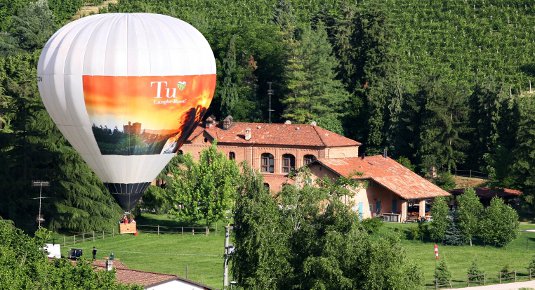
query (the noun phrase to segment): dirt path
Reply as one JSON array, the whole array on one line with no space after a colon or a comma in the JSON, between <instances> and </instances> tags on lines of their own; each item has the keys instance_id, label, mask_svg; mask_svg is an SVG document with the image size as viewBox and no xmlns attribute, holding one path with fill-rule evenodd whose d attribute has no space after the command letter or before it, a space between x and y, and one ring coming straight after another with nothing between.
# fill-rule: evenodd
<instances>
[{"instance_id":1,"label":"dirt path","mask_svg":"<svg viewBox=\"0 0 535 290\"><path fill-rule=\"evenodd\" d=\"M454 288L457 289L478 290L507 290L528 289L535 289L535 280L531 280L533 281L518 282L502 284L489 285L483 286L470 287L462 288Z\"/></svg>"},{"instance_id":2,"label":"dirt path","mask_svg":"<svg viewBox=\"0 0 535 290\"><path fill-rule=\"evenodd\" d=\"M99 10L99 9L103 8L108 7L109 4L117 4L119 0L106 0L101 4L97 6L87 5L86 6L82 6L78 12L72 17L72 21L92 14L98 14Z\"/></svg>"}]
</instances>

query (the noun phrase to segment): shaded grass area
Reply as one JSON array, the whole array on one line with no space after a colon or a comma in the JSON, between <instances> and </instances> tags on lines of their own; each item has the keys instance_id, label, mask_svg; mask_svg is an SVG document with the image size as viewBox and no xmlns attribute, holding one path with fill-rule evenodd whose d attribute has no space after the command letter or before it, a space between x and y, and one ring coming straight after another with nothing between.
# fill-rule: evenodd
<instances>
[{"instance_id":1,"label":"shaded grass area","mask_svg":"<svg viewBox=\"0 0 535 290\"><path fill-rule=\"evenodd\" d=\"M535 254L535 232L525 232L526 229L535 229L535 224L522 223L520 227L520 231L516 239L504 248L498 248L490 246L447 246L439 244L439 253L440 259L445 259L452 274L452 283L454 287L459 287L466 286L467 275L467 271L473 260L476 260L481 270L486 273L487 284L492 284L499 283L498 273L505 265L509 265L510 270L519 272L519 279L527 280L528 269L526 269ZM435 266L434 247L434 243L408 240L403 239L402 242L408 256L419 264L424 272L426 286L432 286ZM386 224L385 230L393 230L402 233L417 224Z\"/></svg>"}]
</instances>

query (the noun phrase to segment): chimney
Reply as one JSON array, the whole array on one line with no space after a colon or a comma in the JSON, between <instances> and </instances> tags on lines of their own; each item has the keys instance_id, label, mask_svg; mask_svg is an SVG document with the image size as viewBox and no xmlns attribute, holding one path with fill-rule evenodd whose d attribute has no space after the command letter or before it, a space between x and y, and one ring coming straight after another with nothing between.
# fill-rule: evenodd
<instances>
[{"instance_id":1,"label":"chimney","mask_svg":"<svg viewBox=\"0 0 535 290\"><path fill-rule=\"evenodd\" d=\"M227 130L232 126L233 118L231 115L227 116L223 121L223 129L226 130Z\"/></svg>"},{"instance_id":2,"label":"chimney","mask_svg":"<svg viewBox=\"0 0 535 290\"><path fill-rule=\"evenodd\" d=\"M312 121L310 124L310 125L315 126L317 126L317 122L316 121Z\"/></svg>"},{"instance_id":3,"label":"chimney","mask_svg":"<svg viewBox=\"0 0 535 290\"><path fill-rule=\"evenodd\" d=\"M212 115L208 117L205 121L205 128L210 128L215 126L216 122L215 116Z\"/></svg>"},{"instance_id":4,"label":"chimney","mask_svg":"<svg viewBox=\"0 0 535 290\"><path fill-rule=\"evenodd\" d=\"M388 157L387 150L386 146L383 151L383 157L386 158Z\"/></svg>"},{"instance_id":5,"label":"chimney","mask_svg":"<svg viewBox=\"0 0 535 290\"><path fill-rule=\"evenodd\" d=\"M252 135L251 132L251 128L246 128L245 131L245 140L247 140L247 141L251 139Z\"/></svg>"}]
</instances>

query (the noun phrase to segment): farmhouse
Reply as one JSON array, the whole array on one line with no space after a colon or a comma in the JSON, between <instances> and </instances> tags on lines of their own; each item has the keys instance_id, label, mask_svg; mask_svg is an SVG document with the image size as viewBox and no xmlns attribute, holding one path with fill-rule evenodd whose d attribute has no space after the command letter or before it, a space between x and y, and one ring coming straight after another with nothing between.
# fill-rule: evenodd
<instances>
[{"instance_id":1,"label":"farmhouse","mask_svg":"<svg viewBox=\"0 0 535 290\"><path fill-rule=\"evenodd\" d=\"M203 125L198 125L179 151L184 154L189 153L195 158L199 157L201 151L216 141L218 150L237 162L245 161L251 167L260 171L264 178L265 186L273 192L279 191L283 185L293 182L287 178L290 172L303 166L310 166L312 174L317 177L328 177L335 178L339 176L349 177L350 173L361 171L362 175L353 177L367 181L368 186L354 189L356 196L346 202L353 202L363 219L380 215L387 220L400 222L425 216L426 200L439 196L449 196L449 194L390 158L381 156L359 157L359 147L361 143L317 126L314 122L310 124L292 124L288 122L283 124L234 122L229 115L221 122L217 122L214 117L207 118Z\"/></svg>"},{"instance_id":2,"label":"farmhouse","mask_svg":"<svg viewBox=\"0 0 535 290\"><path fill-rule=\"evenodd\" d=\"M322 157L309 165L312 175L317 178L337 178L342 176L362 181L361 185L350 189L356 194L345 202L351 203L358 212L361 218L380 217L387 221L402 222L429 217L427 201L439 196L449 196L450 194L387 156L377 155L378 156L341 158L331 159Z\"/></svg>"}]
</instances>

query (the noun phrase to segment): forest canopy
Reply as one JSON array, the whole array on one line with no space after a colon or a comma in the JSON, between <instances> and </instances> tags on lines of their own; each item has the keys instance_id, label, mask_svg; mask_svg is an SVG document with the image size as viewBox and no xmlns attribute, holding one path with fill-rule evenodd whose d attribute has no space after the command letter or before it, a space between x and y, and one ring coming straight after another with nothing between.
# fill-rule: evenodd
<instances>
[{"instance_id":1,"label":"forest canopy","mask_svg":"<svg viewBox=\"0 0 535 290\"><path fill-rule=\"evenodd\" d=\"M517 188L525 191L526 201L532 204L535 191L535 102L531 85L535 80L535 2L527 0L447 0L434 3L415 0L328 0L265 0L252 2L244 0L214 1L188 0L165 1L145 0L120 0L100 12L146 12L166 14L189 22L204 34L213 49L218 69L216 94L209 113L219 118L232 115L236 121L268 122L271 108L271 122L316 122L321 126L364 143L362 151L369 155L388 149L389 156L411 161L418 173L427 174L433 168L441 172L453 172L457 169L480 171L489 176L491 185ZM37 59L44 43L58 28L67 23L86 0L0 0L0 173L0 192L4 201L0 206L0 216L32 225L36 191L29 186L32 179L51 180L50 194L54 197L46 202L47 222L55 228L85 230L108 226L120 212L102 184L63 138L46 113L40 99L35 79ZM270 83L273 90L270 109L267 91Z\"/></svg>"}]
</instances>

